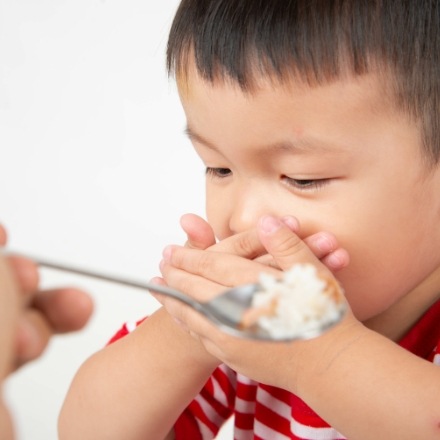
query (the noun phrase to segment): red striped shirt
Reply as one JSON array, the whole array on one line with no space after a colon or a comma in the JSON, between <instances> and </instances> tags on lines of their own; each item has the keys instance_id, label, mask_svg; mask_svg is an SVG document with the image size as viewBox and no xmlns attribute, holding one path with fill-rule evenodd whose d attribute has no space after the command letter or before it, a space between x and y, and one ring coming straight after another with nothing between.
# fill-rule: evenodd
<instances>
[{"instance_id":1,"label":"red striped shirt","mask_svg":"<svg viewBox=\"0 0 440 440\"><path fill-rule=\"evenodd\" d=\"M234 415L234 440L284 440L297 439L320 440L337 440L346 438L332 428L299 398L287 391L258 383L242 375L235 372L224 364L217 368L200 393L187 408L177 421L174 428L177 440L206 440L214 438L225 421ZM402 347L421 357L440 365L440 302L438 300L399 343ZM111 342L127 334L133 326L126 325L112 338Z\"/></svg>"}]
</instances>

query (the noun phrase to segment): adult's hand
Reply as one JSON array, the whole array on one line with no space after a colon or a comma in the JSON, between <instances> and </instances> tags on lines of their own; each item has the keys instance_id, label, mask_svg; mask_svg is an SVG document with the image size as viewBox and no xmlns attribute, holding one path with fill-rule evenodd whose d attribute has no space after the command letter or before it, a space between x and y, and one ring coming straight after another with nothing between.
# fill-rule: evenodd
<instances>
[{"instance_id":1,"label":"adult's hand","mask_svg":"<svg viewBox=\"0 0 440 440\"><path fill-rule=\"evenodd\" d=\"M9 256L4 260L13 275L17 288L18 304L19 306L14 341L14 350L11 368L13 370L28 362L37 358L43 353L52 335L80 330L86 325L93 311L93 303L89 295L83 291L75 288L61 288L46 290L39 289L39 277L37 265L30 260L17 256ZM7 237L5 229L0 224L0 246L6 246Z\"/></svg>"}]
</instances>

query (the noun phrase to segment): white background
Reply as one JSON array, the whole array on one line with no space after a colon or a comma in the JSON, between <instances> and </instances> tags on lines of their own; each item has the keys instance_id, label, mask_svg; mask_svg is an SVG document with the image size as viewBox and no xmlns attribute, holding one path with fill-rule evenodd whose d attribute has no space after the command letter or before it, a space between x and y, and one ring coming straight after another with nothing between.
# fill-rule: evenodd
<instances>
[{"instance_id":1,"label":"white background","mask_svg":"<svg viewBox=\"0 0 440 440\"><path fill-rule=\"evenodd\" d=\"M146 280L158 274L157 266L164 246L170 243L183 243L184 237L178 226L180 216L187 211L204 215L204 178L202 165L182 133L185 122L173 80L168 80L165 68L165 48L169 27L178 4L178 0L0 0L0 220L9 231L9 248L85 267ZM86 329L78 334L54 338L44 356L39 360L25 367L8 381L6 393L17 427L17 437L21 440L56 440L56 420L61 403L76 369L92 353L102 347L123 322L135 320L155 310L158 304L145 293L83 278L42 270L43 286L72 285L83 287L91 293L95 302L95 314ZM232 438L227 428L218 438Z\"/></svg>"}]
</instances>

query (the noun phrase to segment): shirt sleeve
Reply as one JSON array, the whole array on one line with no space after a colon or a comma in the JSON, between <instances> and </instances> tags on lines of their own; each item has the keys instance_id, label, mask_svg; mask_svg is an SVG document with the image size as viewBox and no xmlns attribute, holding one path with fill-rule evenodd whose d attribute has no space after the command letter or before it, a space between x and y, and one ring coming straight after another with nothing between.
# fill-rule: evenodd
<instances>
[{"instance_id":1,"label":"shirt sleeve","mask_svg":"<svg viewBox=\"0 0 440 440\"><path fill-rule=\"evenodd\" d=\"M107 345L109 345L120 339L121 339L130 333L146 319L146 317L134 322L128 323L128 322L123 324L121 328L114 334L108 342Z\"/></svg>"}]
</instances>

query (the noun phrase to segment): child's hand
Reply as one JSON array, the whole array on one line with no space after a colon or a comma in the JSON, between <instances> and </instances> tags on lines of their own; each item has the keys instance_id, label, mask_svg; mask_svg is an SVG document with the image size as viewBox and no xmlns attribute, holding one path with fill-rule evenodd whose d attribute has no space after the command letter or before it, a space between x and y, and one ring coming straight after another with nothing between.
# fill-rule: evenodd
<instances>
[{"instance_id":1,"label":"child's hand","mask_svg":"<svg viewBox=\"0 0 440 440\"><path fill-rule=\"evenodd\" d=\"M214 232L208 222L195 214L185 214L181 219L181 226L187 236L187 240L184 246L194 249L206 249L219 252L223 252L241 256L246 258L253 259L267 265L275 265L273 258L266 250L260 241L256 229L255 229L238 234L216 243ZM349 256L345 249L341 248L333 234L326 232L319 232L303 239L306 244L312 251L317 258L333 272L337 272L347 266L349 262ZM282 218L283 223L298 235L300 231L300 225L296 218L289 216Z\"/></svg>"},{"instance_id":2,"label":"child's hand","mask_svg":"<svg viewBox=\"0 0 440 440\"><path fill-rule=\"evenodd\" d=\"M161 300L168 312L184 325L192 335L203 343L207 351L232 368L258 381L294 391L292 384L296 382L296 376L301 364L301 349L303 342L289 344L269 343L244 340L230 336L222 332L191 309L173 300L161 297ZM256 281L259 275L263 271L279 276L280 270L237 255L232 255L221 252L205 251L174 246L165 249L162 267L162 274L168 285L180 290L201 301L205 301L227 288ZM328 268L320 262L306 244L282 222L272 217L265 217L260 221L256 232L261 243L274 260L277 266L286 271L294 264L307 262L316 265L321 273L332 276ZM355 319L350 316L343 321ZM343 325L339 324L335 329Z\"/></svg>"}]
</instances>

